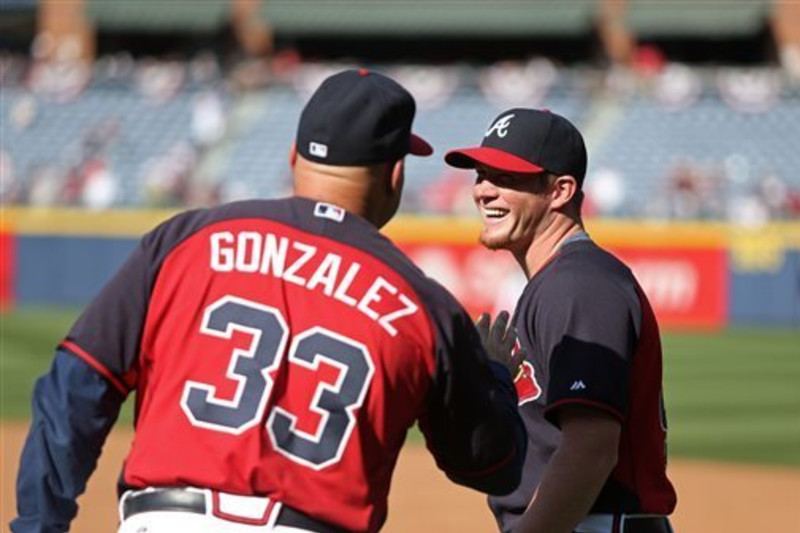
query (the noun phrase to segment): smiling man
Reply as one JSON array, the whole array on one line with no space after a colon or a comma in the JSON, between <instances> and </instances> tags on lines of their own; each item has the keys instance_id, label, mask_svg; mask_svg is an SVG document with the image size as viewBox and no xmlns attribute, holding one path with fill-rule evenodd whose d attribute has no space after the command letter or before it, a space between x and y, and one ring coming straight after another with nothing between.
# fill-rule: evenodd
<instances>
[{"instance_id":1,"label":"smiling man","mask_svg":"<svg viewBox=\"0 0 800 533\"><path fill-rule=\"evenodd\" d=\"M518 335L521 350L504 361L516 377L521 413L528 429L528 448L521 485L510 495L488 499L503 532L525 533L671 533L668 517L675 507L676 495L666 475L666 421L662 398L662 358L658 325L646 297L628 267L595 244L586 232L581 219L582 189L588 159L582 135L567 119L549 111L516 108L501 113L488 127L481 146L450 151L444 159L452 166L477 170L473 198L482 218L481 243L489 249L511 251L528 279L510 323ZM489 319L484 315L478 323L485 329Z\"/></svg>"}]
</instances>

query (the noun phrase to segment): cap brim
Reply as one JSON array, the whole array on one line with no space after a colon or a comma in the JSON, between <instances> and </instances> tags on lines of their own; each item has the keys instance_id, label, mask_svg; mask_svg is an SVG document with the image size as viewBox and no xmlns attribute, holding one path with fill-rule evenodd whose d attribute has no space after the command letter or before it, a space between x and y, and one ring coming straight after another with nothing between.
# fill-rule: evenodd
<instances>
[{"instance_id":1,"label":"cap brim","mask_svg":"<svg viewBox=\"0 0 800 533\"><path fill-rule=\"evenodd\" d=\"M445 156L446 163L454 167L468 169L475 168L478 163L494 168L510 172L529 173L536 173L544 171L545 169L517 156L495 148L487 147L477 147L473 148L466 148L449 151Z\"/></svg>"},{"instance_id":2,"label":"cap brim","mask_svg":"<svg viewBox=\"0 0 800 533\"><path fill-rule=\"evenodd\" d=\"M412 133L410 140L409 153L413 155L420 156L429 156L433 153L433 149L431 145L426 141L417 135Z\"/></svg>"}]
</instances>

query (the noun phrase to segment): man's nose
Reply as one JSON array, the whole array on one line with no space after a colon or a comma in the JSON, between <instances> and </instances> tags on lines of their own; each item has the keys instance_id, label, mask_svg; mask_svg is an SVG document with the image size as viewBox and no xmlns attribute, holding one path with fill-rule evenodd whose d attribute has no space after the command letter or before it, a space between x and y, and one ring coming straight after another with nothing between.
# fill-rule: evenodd
<instances>
[{"instance_id":1,"label":"man's nose","mask_svg":"<svg viewBox=\"0 0 800 533\"><path fill-rule=\"evenodd\" d=\"M473 187L473 191L476 197L497 196L497 189L494 183L490 180L486 178L478 177Z\"/></svg>"}]
</instances>

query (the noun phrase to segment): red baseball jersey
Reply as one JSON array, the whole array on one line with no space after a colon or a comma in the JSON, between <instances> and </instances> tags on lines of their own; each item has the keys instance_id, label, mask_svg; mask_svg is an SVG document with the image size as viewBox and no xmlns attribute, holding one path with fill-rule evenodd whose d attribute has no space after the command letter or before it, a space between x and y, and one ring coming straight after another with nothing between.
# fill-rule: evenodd
<instances>
[{"instance_id":1,"label":"red baseball jersey","mask_svg":"<svg viewBox=\"0 0 800 533\"><path fill-rule=\"evenodd\" d=\"M90 363L125 392L136 389L136 433L122 476L127 487L196 486L240 494L269 496L316 518L353 531L376 531L384 522L391 475L408 429L418 420L437 462L454 480L483 489L514 479L513 460L522 451L513 436L517 422L513 387L493 373L469 317L448 293L429 279L368 222L333 205L297 198L281 200L241 202L182 214L148 233L129 260L78 320L62 346Z\"/></svg>"}]
</instances>

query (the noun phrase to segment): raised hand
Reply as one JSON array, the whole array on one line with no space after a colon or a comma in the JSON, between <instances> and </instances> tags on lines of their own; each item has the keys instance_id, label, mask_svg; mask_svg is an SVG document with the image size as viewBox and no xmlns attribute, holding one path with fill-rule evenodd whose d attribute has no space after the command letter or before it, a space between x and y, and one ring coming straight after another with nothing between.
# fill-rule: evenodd
<instances>
[{"instance_id":1,"label":"raised hand","mask_svg":"<svg viewBox=\"0 0 800 533\"><path fill-rule=\"evenodd\" d=\"M516 333L513 328L508 328L509 312L501 311L492 324L490 313L482 313L475 324L487 353L491 359L502 364L508 369L512 376L516 375L525 355L519 350L514 350L517 340Z\"/></svg>"}]
</instances>

